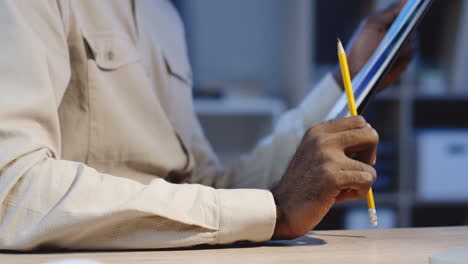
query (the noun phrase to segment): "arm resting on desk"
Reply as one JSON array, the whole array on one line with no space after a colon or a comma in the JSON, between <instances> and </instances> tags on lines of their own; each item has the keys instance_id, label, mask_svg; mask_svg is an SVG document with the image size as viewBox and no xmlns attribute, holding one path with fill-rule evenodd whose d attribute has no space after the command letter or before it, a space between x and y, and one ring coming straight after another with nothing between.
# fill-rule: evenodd
<instances>
[{"instance_id":1,"label":"arm resting on desk","mask_svg":"<svg viewBox=\"0 0 468 264\"><path fill-rule=\"evenodd\" d=\"M224 190L196 184L175 185L158 178L146 185L128 179L99 172L83 164L61 159L60 125L57 110L70 78L69 54L59 5L52 1L40 4L18 1L3 1L0 5L0 25L3 35L0 39L3 48L0 52L3 65L0 69L0 86L3 90L0 102L0 249L28 250L41 246L47 246L71 248L104 249L160 248L190 246L201 244L224 244L244 240L258 242L270 239L275 225L275 206L271 192L264 190ZM304 131L328 109L334 97L323 95L331 100L317 108L310 101L328 87L335 85L331 78L327 78L301 107L290 111L283 117L272 135L261 143L254 151L251 157L242 160L236 170L231 170L229 181L212 178L206 167L200 166L201 183L218 187L267 187L280 178ZM37 12L48 16L34 16L27 12ZM200 142L205 139L200 131Z\"/></svg>"}]
</instances>

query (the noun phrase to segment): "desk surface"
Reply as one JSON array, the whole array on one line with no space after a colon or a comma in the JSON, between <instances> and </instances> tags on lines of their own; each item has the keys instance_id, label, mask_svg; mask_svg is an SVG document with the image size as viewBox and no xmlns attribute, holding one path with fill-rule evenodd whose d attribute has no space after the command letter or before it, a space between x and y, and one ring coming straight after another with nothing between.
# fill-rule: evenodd
<instances>
[{"instance_id":1,"label":"desk surface","mask_svg":"<svg viewBox=\"0 0 468 264\"><path fill-rule=\"evenodd\" d=\"M468 226L463 227L425 228L376 230L318 231L314 231L303 237L290 241L277 241L258 246L218 248L212 248L152 251L102 252L88 252L49 254L0 254L0 263L7 263L36 264L49 261L70 258L81 258L97 260L105 264L118 263L136 263L140 264L155 263L220 263L224 264L233 263L355 263L363 264L368 263L428 263L429 256L435 253L461 247L468 247Z\"/></svg>"}]
</instances>

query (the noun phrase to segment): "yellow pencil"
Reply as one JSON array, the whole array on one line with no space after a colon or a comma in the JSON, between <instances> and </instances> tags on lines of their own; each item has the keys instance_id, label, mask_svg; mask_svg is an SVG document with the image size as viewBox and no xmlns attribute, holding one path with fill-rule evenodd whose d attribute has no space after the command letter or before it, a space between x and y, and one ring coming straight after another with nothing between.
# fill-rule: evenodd
<instances>
[{"instance_id":1,"label":"yellow pencil","mask_svg":"<svg viewBox=\"0 0 468 264\"><path fill-rule=\"evenodd\" d=\"M350 75L347 61L346 54L340 40L338 38L338 55L345 91L347 96L349 112L350 112L351 116L356 116L357 112ZM367 203L370 222L371 226L377 226L377 218L372 188L370 188L368 192L366 197Z\"/></svg>"}]
</instances>

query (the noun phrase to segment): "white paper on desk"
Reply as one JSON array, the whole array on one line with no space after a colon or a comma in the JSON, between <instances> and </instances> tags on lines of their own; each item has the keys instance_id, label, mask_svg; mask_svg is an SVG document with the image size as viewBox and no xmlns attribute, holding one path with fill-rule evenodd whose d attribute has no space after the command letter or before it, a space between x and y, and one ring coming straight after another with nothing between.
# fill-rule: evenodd
<instances>
[{"instance_id":1,"label":"white paper on desk","mask_svg":"<svg viewBox=\"0 0 468 264\"><path fill-rule=\"evenodd\" d=\"M456 249L443 252L435 254L430 257L430 264L464 264L468 263L468 248L458 248L460 249Z\"/></svg>"},{"instance_id":2,"label":"white paper on desk","mask_svg":"<svg viewBox=\"0 0 468 264\"><path fill-rule=\"evenodd\" d=\"M92 260L86 259L64 259L62 260L58 260L50 262L44 263L41 264L103 264L103 263Z\"/></svg>"},{"instance_id":3,"label":"white paper on desk","mask_svg":"<svg viewBox=\"0 0 468 264\"><path fill-rule=\"evenodd\" d=\"M361 113L364 106L368 103L378 87L379 82L384 76L387 70L398 54L406 39L408 38L431 4L432 0L408 0L407 2L381 42L369 60L356 76L353 78L352 83L356 105L358 109L358 113ZM331 110L323 121L335 120L349 116L348 104L346 95L343 91L343 94Z\"/></svg>"}]
</instances>

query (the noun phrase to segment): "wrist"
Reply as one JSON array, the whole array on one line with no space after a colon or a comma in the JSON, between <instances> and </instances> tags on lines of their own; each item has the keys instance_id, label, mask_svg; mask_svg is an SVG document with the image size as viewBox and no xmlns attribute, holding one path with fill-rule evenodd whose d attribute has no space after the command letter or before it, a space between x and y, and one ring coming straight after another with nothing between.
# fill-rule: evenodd
<instances>
[{"instance_id":1,"label":"wrist","mask_svg":"<svg viewBox=\"0 0 468 264\"><path fill-rule=\"evenodd\" d=\"M274 232L272 238L274 240L286 239L290 239L292 238L289 231L287 218L285 213L281 207L279 202L278 195L277 188L273 188L275 189L272 191L274 199L276 206L276 220Z\"/></svg>"},{"instance_id":2,"label":"wrist","mask_svg":"<svg viewBox=\"0 0 468 264\"><path fill-rule=\"evenodd\" d=\"M274 231L272 238L274 240L280 239L280 235L279 235L281 228L283 220L283 213L279 205L277 190L278 186L275 186L271 191L273 196L276 208L276 219Z\"/></svg>"},{"instance_id":3,"label":"wrist","mask_svg":"<svg viewBox=\"0 0 468 264\"><path fill-rule=\"evenodd\" d=\"M284 215L280 207L277 204L276 209L276 220L274 232L272 238L274 240L284 239L286 238L285 234L286 234L285 230L284 219Z\"/></svg>"}]
</instances>

